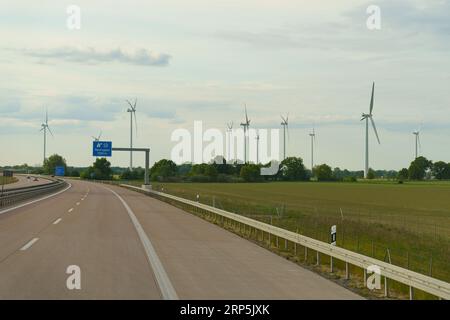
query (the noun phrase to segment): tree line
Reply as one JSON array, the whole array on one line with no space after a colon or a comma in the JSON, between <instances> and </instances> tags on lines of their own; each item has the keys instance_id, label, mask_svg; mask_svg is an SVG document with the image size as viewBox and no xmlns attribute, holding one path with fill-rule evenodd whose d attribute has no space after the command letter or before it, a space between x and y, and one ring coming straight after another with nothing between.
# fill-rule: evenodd
<instances>
[{"instance_id":1,"label":"tree line","mask_svg":"<svg viewBox=\"0 0 450 320\"><path fill-rule=\"evenodd\" d=\"M301 157L288 157L281 162L277 174L270 176L261 175L261 168L270 167L270 163L264 164L250 164L237 163L230 164L225 162L196 164L187 163L179 165L168 159L160 160L151 167L149 174L152 181L175 182L252 182L275 181L334 181L355 182L365 176L363 171L351 171L346 169L334 168L326 164L321 164L314 167L312 171L306 168ZM65 175L85 179L108 180L115 178L126 180L139 180L144 179L145 171L141 166L131 170L127 168L112 167L110 162L105 158L97 158L93 164L86 168L77 168L68 166L65 159L57 153L45 160L43 167L39 168L30 166L26 164L14 166L6 166L2 169L12 169L22 173L44 174L53 175L57 166L63 166L65 170ZM369 169L368 179L395 179L399 181L432 179L441 180L450 180L450 164L443 161L434 162L422 156L412 161L409 166L398 171L392 170L377 170Z\"/></svg>"}]
</instances>

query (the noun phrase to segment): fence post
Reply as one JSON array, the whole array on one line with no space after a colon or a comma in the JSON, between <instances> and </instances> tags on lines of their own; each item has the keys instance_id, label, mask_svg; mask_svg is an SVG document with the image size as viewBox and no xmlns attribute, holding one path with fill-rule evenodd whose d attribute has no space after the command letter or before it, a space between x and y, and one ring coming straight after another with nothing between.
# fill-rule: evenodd
<instances>
[{"instance_id":1,"label":"fence post","mask_svg":"<svg viewBox=\"0 0 450 320\"><path fill-rule=\"evenodd\" d=\"M345 271L346 275L345 278L347 281L350 277L349 267L349 263L347 262L346 261L345 266L346 270Z\"/></svg>"},{"instance_id":2,"label":"fence post","mask_svg":"<svg viewBox=\"0 0 450 320\"><path fill-rule=\"evenodd\" d=\"M410 300L413 300L414 298L414 288L411 286L409 286L409 296Z\"/></svg>"},{"instance_id":3,"label":"fence post","mask_svg":"<svg viewBox=\"0 0 450 320\"><path fill-rule=\"evenodd\" d=\"M388 279L385 275L384 282L384 293L385 297L389 297L388 283Z\"/></svg>"},{"instance_id":4,"label":"fence post","mask_svg":"<svg viewBox=\"0 0 450 320\"><path fill-rule=\"evenodd\" d=\"M368 285L367 284L367 272L366 268L363 268L364 273L363 277L364 281L364 286Z\"/></svg>"},{"instance_id":5,"label":"fence post","mask_svg":"<svg viewBox=\"0 0 450 320\"><path fill-rule=\"evenodd\" d=\"M333 258L334 257L330 256L330 272L333 273Z\"/></svg>"},{"instance_id":6,"label":"fence post","mask_svg":"<svg viewBox=\"0 0 450 320\"><path fill-rule=\"evenodd\" d=\"M320 255L319 251L316 251L316 262L317 266L320 265Z\"/></svg>"},{"instance_id":7,"label":"fence post","mask_svg":"<svg viewBox=\"0 0 450 320\"><path fill-rule=\"evenodd\" d=\"M305 245L304 249L305 251L305 262L307 262L308 256L308 249Z\"/></svg>"}]
</instances>

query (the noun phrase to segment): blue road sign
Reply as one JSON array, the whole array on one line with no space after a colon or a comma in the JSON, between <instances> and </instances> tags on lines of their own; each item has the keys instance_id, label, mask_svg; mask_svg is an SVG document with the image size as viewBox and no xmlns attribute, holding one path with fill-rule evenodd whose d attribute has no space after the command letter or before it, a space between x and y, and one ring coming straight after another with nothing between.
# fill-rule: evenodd
<instances>
[{"instance_id":1,"label":"blue road sign","mask_svg":"<svg viewBox=\"0 0 450 320\"><path fill-rule=\"evenodd\" d=\"M55 168L55 176L64 176L65 174L65 170L64 166L58 166L56 167Z\"/></svg>"},{"instance_id":2,"label":"blue road sign","mask_svg":"<svg viewBox=\"0 0 450 320\"><path fill-rule=\"evenodd\" d=\"M112 155L112 142L110 141L94 141L93 144L93 156L96 157L111 157Z\"/></svg>"}]
</instances>

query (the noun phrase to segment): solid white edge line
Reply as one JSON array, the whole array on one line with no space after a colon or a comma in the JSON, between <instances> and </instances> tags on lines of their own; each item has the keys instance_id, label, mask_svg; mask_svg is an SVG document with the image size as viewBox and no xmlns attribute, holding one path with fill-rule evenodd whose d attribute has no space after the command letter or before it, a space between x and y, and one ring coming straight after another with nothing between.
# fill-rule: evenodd
<instances>
[{"instance_id":1,"label":"solid white edge line","mask_svg":"<svg viewBox=\"0 0 450 320\"><path fill-rule=\"evenodd\" d=\"M149 262L151 266L162 295L163 299L168 300L177 300L179 299L175 290L154 248L141 225L131 209L121 196L111 189L104 187L110 191L120 200L127 211L132 222L138 234L143 246L147 256Z\"/></svg>"},{"instance_id":2,"label":"solid white edge line","mask_svg":"<svg viewBox=\"0 0 450 320\"><path fill-rule=\"evenodd\" d=\"M63 218L59 218L53 222L54 225L58 224L62 219Z\"/></svg>"},{"instance_id":3,"label":"solid white edge line","mask_svg":"<svg viewBox=\"0 0 450 320\"><path fill-rule=\"evenodd\" d=\"M30 248L33 244L39 240L39 238L35 238L31 240L20 249L22 251L24 251Z\"/></svg>"},{"instance_id":4,"label":"solid white edge line","mask_svg":"<svg viewBox=\"0 0 450 320\"><path fill-rule=\"evenodd\" d=\"M47 196L25 203L18 205L14 207L8 208L0 211L0 214L3 214L10 211L26 206L43 200L53 197L66 191L73 186L68 182L69 186L62 190L57 192L58 193L51 194Z\"/></svg>"},{"instance_id":5,"label":"solid white edge line","mask_svg":"<svg viewBox=\"0 0 450 320\"><path fill-rule=\"evenodd\" d=\"M68 211L69 213L73 211L73 208L70 208Z\"/></svg>"}]
</instances>

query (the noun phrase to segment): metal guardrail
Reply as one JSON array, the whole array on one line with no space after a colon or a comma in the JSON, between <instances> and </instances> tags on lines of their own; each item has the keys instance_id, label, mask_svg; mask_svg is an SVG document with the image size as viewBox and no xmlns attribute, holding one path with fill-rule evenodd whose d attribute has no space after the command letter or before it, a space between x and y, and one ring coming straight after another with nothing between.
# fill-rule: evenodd
<instances>
[{"instance_id":1,"label":"metal guardrail","mask_svg":"<svg viewBox=\"0 0 450 320\"><path fill-rule=\"evenodd\" d=\"M60 189L68 184L63 180L55 179L49 183L40 185L23 187L24 188L5 189L2 193L0 190L0 208L7 207L19 202L41 195L47 194Z\"/></svg>"},{"instance_id":2,"label":"metal guardrail","mask_svg":"<svg viewBox=\"0 0 450 320\"><path fill-rule=\"evenodd\" d=\"M450 300L450 284L444 281L403 268L342 248L311 238L268 224L233 213L193 201L156 191L124 184L120 184L120 186L150 195L154 195L193 207L201 209L254 228L275 236L285 239L294 243L342 261L346 263L346 274L348 278L349 264L362 268L366 271L369 266L377 266L385 280L385 295L388 296L388 279L390 279L409 286L410 290L410 299L413 299L413 287L443 299Z\"/></svg>"}]
</instances>

